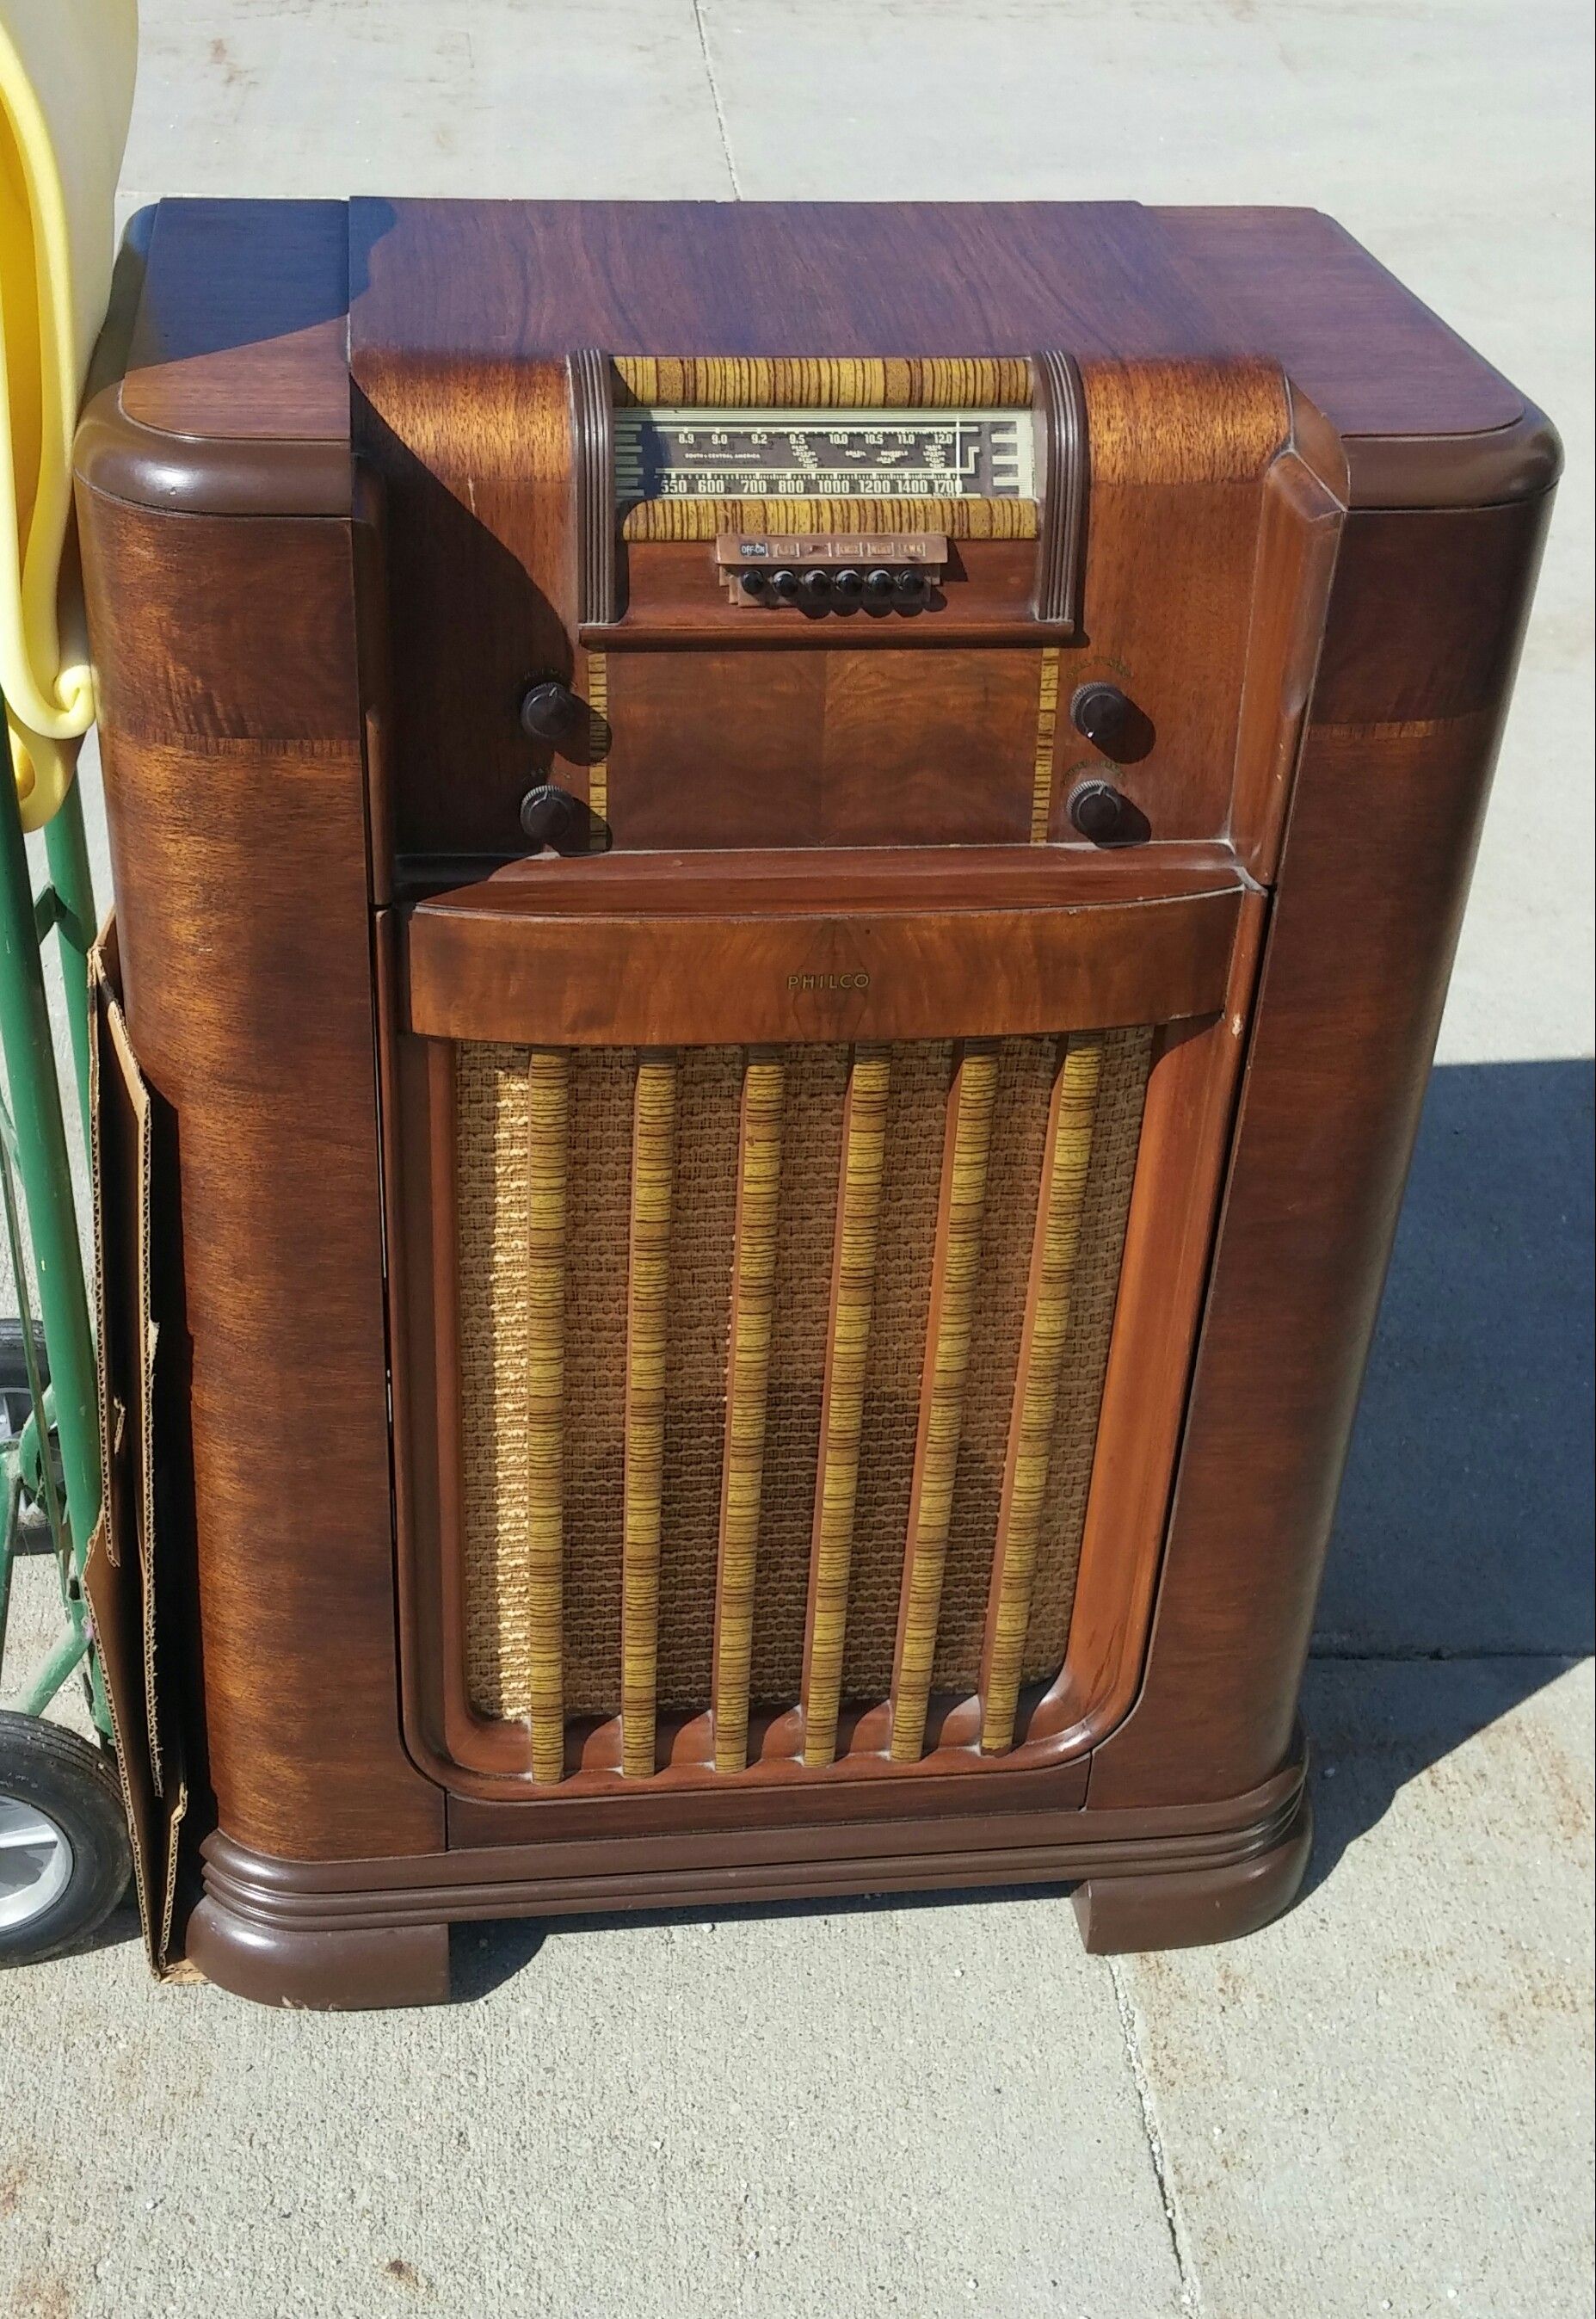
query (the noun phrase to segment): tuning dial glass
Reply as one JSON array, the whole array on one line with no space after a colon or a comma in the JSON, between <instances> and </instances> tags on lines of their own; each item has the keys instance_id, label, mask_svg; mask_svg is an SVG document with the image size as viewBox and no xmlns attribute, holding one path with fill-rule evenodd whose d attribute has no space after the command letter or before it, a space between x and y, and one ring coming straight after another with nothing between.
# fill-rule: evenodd
<instances>
[{"instance_id":1,"label":"tuning dial glass","mask_svg":"<svg viewBox=\"0 0 1596 2319\"><path fill-rule=\"evenodd\" d=\"M798 411L653 407L618 410L613 416L617 496L622 510L641 501L672 497L1023 499L1036 496L1034 421L1029 410Z\"/></svg>"}]
</instances>

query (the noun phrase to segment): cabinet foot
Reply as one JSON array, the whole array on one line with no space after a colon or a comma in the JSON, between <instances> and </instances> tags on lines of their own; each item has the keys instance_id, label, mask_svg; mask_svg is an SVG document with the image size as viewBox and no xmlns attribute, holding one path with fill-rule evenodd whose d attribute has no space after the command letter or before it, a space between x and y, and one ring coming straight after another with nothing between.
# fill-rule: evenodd
<instances>
[{"instance_id":1,"label":"cabinet foot","mask_svg":"<svg viewBox=\"0 0 1596 2319\"><path fill-rule=\"evenodd\" d=\"M443 1924L347 1929L271 1926L254 1924L206 1896L189 1918L185 1955L205 1978L235 1994L266 2005L305 2009L369 2009L446 2002L450 1992L448 1927Z\"/></svg>"},{"instance_id":2,"label":"cabinet foot","mask_svg":"<svg viewBox=\"0 0 1596 2319\"><path fill-rule=\"evenodd\" d=\"M1089 1954L1112 1954L1202 1945L1237 1938L1257 1930L1285 1911L1296 1897L1308 1863L1312 1840L1312 1813L1304 1790L1299 1809L1286 1830L1271 1848L1231 1866L1094 1877L1076 1888L1072 1896L1084 1946Z\"/></svg>"}]
</instances>

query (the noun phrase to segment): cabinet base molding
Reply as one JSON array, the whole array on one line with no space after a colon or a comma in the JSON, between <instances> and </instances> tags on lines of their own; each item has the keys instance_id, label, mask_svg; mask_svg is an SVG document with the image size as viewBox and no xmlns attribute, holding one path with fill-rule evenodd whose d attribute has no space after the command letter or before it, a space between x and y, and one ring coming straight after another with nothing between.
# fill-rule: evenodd
<instances>
[{"instance_id":1,"label":"cabinet base molding","mask_svg":"<svg viewBox=\"0 0 1596 2319\"><path fill-rule=\"evenodd\" d=\"M1303 1879L1312 1839L1303 1761L1300 1758L1265 1786L1222 1807L1058 1815L1059 1835L1046 1841L843 1857L827 1851L827 1828L792 1831L794 1859L739 1861L737 1838L727 1836L724 1857L706 1863L697 1844L692 1864L631 1866L636 1842L498 1845L380 1860L291 1862L257 1852L217 1831L203 1845L203 1894L187 1926L187 1958L210 1981L255 2002L316 2009L364 2009L445 2001L449 1995L448 1926L454 1923L616 1911L720 1908L927 1890L1073 1883L1084 1944L1092 1954L1199 1945L1253 1931L1288 1906ZM616 1866L593 1864L606 1849Z\"/></svg>"}]
</instances>

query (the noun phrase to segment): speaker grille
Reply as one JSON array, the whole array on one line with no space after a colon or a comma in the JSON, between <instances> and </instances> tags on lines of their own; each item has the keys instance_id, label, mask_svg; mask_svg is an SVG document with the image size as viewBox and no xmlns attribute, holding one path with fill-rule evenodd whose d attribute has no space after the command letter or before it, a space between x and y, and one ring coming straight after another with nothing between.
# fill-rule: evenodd
<instances>
[{"instance_id":1,"label":"speaker grille","mask_svg":"<svg viewBox=\"0 0 1596 2319\"><path fill-rule=\"evenodd\" d=\"M466 1691L480 1716L529 1724L535 1778L561 1777L572 1721L619 1717L622 1767L645 1776L658 1761L660 1719L712 1713L716 1767L744 1768L750 1714L801 1707L804 1761L833 1761L842 1709L888 1706L891 1754L918 1758L934 1695L981 1696L981 1746L998 1754L1013 1743L1021 1690L1055 1678L1063 1662L1152 1042L1147 1029L1071 1037L642 1052L463 1044L455 1052L456 1219Z\"/></svg>"}]
</instances>

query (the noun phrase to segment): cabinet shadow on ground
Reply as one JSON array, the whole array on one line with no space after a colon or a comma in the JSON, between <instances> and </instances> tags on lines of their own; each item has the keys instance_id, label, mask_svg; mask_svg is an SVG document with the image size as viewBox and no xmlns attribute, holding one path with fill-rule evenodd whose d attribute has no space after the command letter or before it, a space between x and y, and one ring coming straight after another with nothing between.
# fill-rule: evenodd
<instances>
[{"instance_id":1,"label":"cabinet shadow on ground","mask_svg":"<svg viewBox=\"0 0 1596 2319\"><path fill-rule=\"evenodd\" d=\"M1315 1746L1317 1836L1308 1890L1324 1881L1345 1849L1381 1819L1398 1791L1592 1649L1591 1488L1592 1064L1576 1060L1440 1067L1431 1079L1327 1569L1304 1710ZM772 1917L829 1915L867 1908L968 1904L971 1894L934 1893L627 1917L462 1926L455 1955L457 1994L484 1997L533 1956L546 1931L718 1920L732 1914ZM1395 1662L1411 1674L1384 1687L1381 1729L1336 1728L1332 1707L1336 1662ZM981 1896L993 1904L1058 1905L1060 1887L1007 1888ZM1426 1671L1449 1660L1472 1663L1457 1679L1437 1683ZM1356 1778L1326 1780L1341 1751L1357 1758Z\"/></svg>"}]
</instances>

